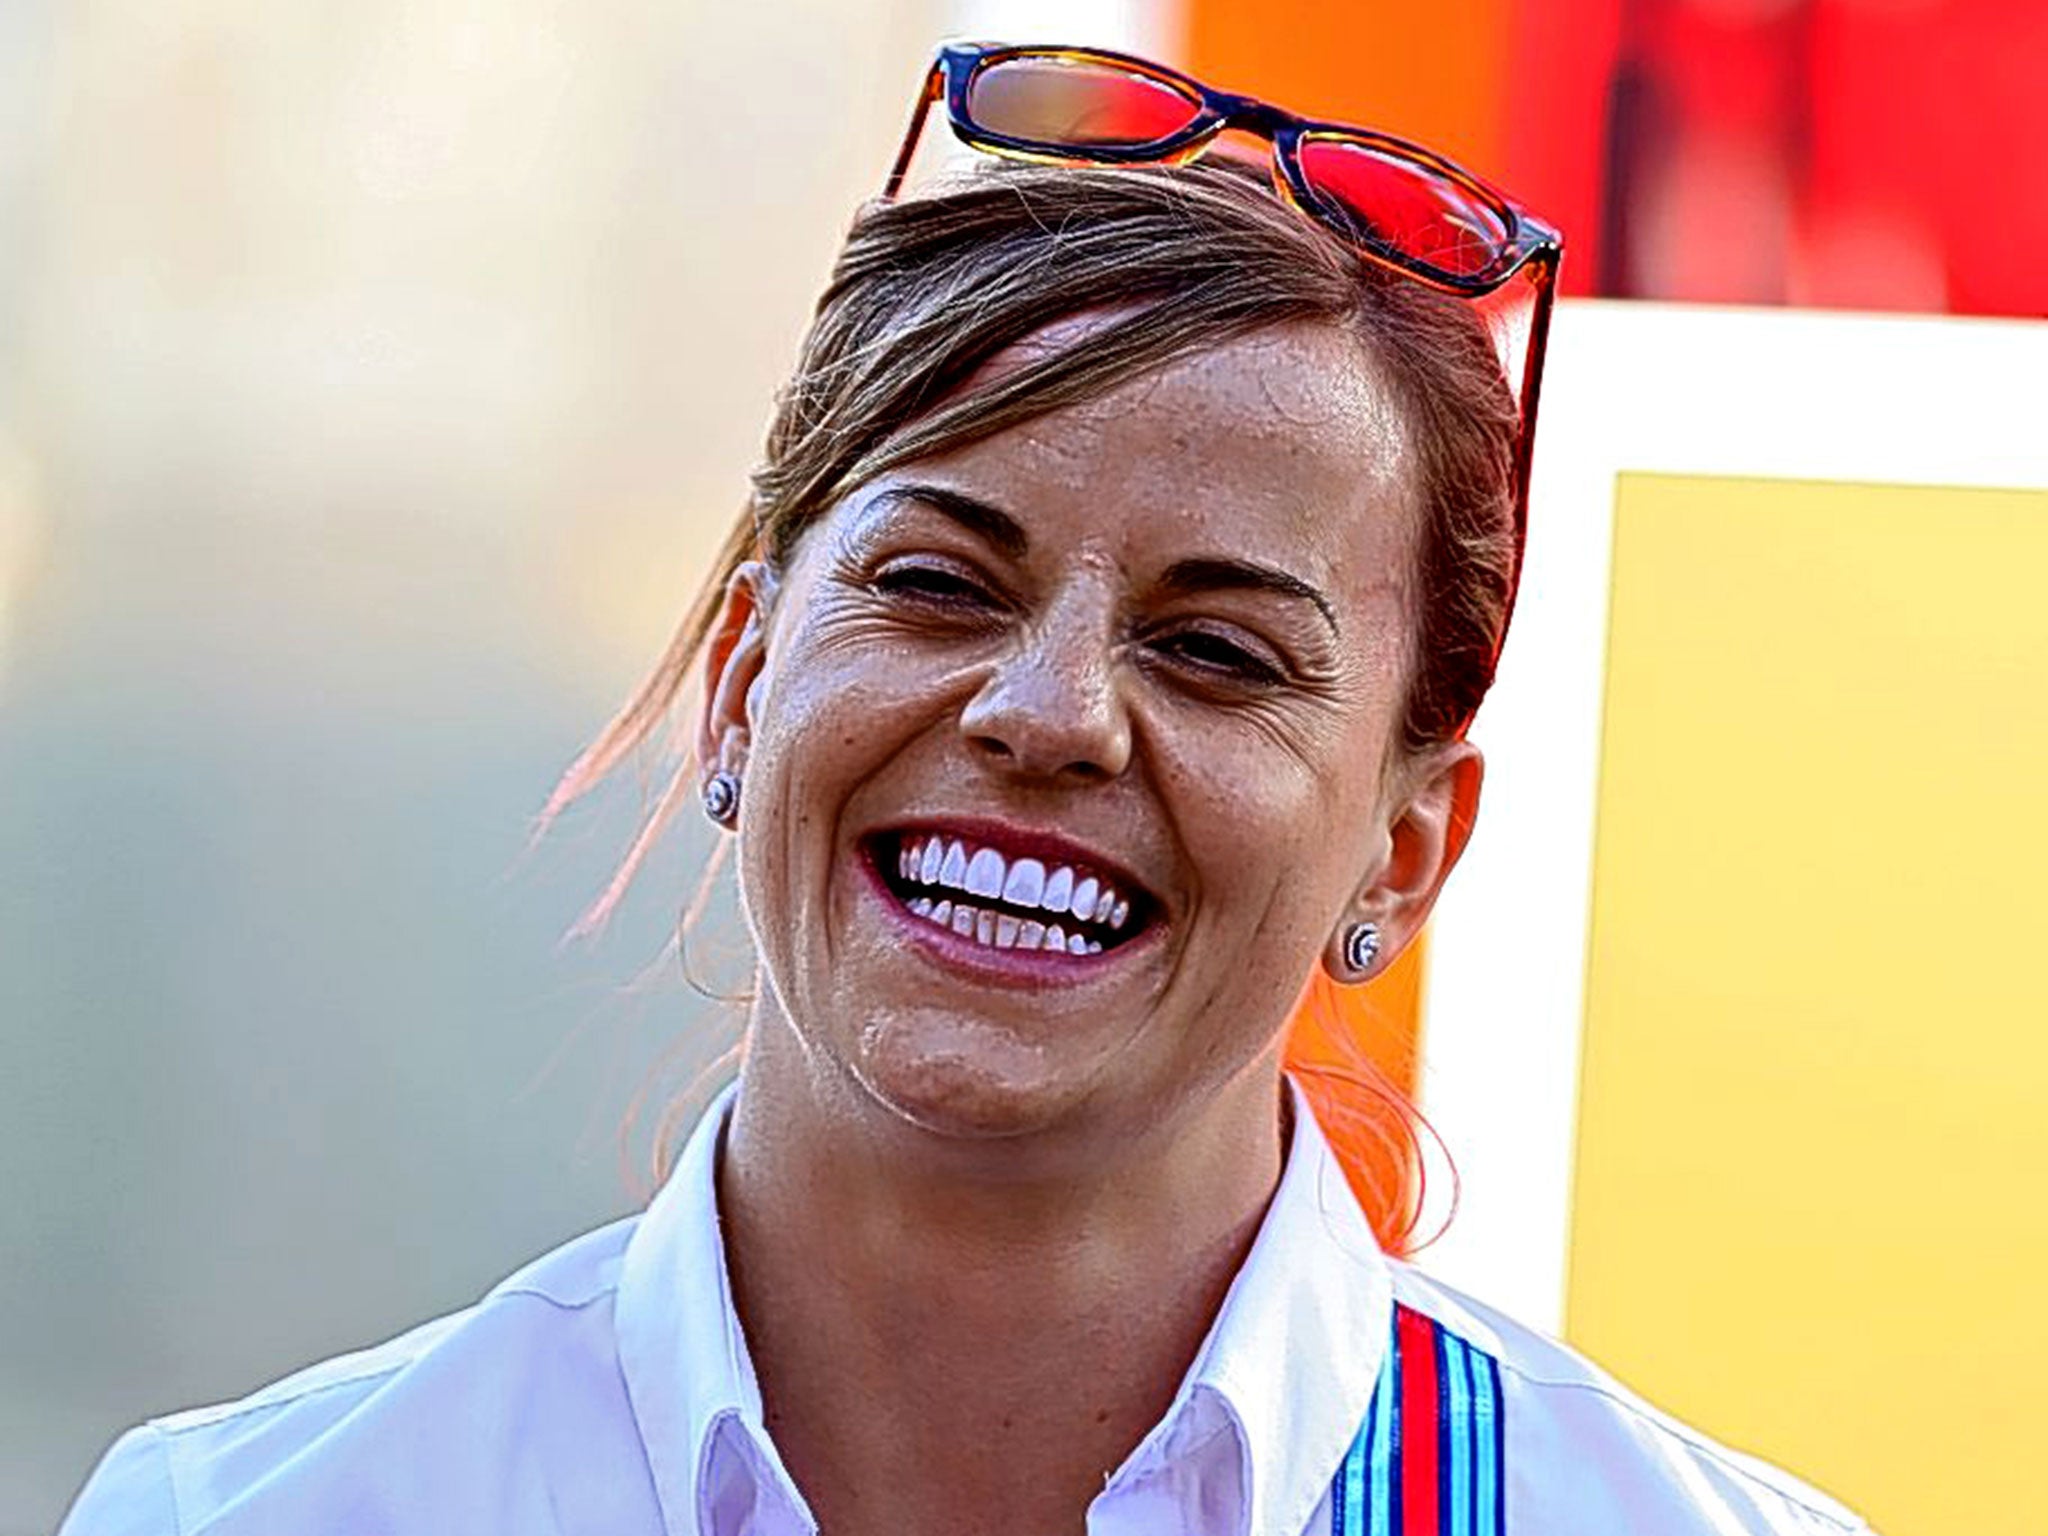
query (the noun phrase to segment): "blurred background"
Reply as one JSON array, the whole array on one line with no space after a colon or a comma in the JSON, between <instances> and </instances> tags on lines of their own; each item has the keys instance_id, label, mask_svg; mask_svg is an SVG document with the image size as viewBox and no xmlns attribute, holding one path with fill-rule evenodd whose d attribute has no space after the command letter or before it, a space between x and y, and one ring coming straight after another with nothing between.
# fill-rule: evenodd
<instances>
[{"instance_id":1,"label":"blurred background","mask_svg":"<svg viewBox=\"0 0 2048 1536\"><path fill-rule=\"evenodd\" d=\"M527 827L555 778L655 657L741 497L769 404L848 217L886 168L935 38L962 35L1120 44L1321 115L1377 124L1445 148L1566 229L1570 296L2036 319L2048 311L2048 5L2023 0L1487 0L1460 7L1227 0L1020 4L893 0L573 7L558 0L364 0L345 6L218 0L14 0L0 9L0 1536L48 1530L106 1442L144 1415L235 1396L298 1365L467 1303L524 1259L638 1204L647 1124L621 1128L635 1099L692 1083L731 1039L732 1014L685 983L670 935L708 841L686 816L601 940L559 943L622 853L646 789L626 776L525 857ZM1948 1526L1938 1479L1903 1485L1726 1417L1708 1426L1825 1481L1896 1534L2022 1529L1991 1511ZM2039 1134L2002 1153L1989 1189L2037 1200ZM1702 1413L1649 1348L1627 1378L1676 1411ZM2034 630L1998 641L2024 684L2048 684L2048 653ZM1585 1301L1531 1320L1598 1343L1605 1312ZM2021 1360L2048 1360L2038 1320L2019 1317Z\"/></svg>"}]
</instances>

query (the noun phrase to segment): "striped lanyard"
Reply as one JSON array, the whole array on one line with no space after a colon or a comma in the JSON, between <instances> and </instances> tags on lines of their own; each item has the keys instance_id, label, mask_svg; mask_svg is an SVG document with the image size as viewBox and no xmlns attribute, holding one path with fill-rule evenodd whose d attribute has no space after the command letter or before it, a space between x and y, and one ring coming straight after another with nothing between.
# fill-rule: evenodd
<instances>
[{"instance_id":1,"label":"striped lanyard","mask_svg":"<svg viewBox=\"0 0 2048 1536\"><path fill-rule=\"evenodd\" d=\"M1426 1315L1396 1303L1388 1348L1368 1411L1331 1487L1332 1536L1504 1536L1501 1388L1498 1362Z\"/></svg>"}]
</instances>

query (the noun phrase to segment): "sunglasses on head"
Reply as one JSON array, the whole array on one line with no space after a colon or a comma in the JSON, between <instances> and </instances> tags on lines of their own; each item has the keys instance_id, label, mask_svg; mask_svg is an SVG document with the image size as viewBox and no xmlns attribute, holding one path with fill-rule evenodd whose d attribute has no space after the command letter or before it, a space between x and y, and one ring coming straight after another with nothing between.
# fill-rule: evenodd
<instances>
[{"instance_id":1,"label":"sunglasses on head","mask_svg":"<svg viewBox=\"0 0 2048 1536\"><path fill-rule=\"evenodd\" d=\"M1529 470L1543 360L1562 249L1561 234L1469 171L1427 148L1377 130L1304 118L1251 96L1220 91L1169 68L1120 52L1092 48L958 43L940 47L882 195L893 200L902 189L933 103L943 102L953 135L971 148L1016 159L1056 164L1183 165L1205 154L1228 129L1262 137L1271 145L1270 172L1280 199L1343 240L1362 257L1477 305L1519 406L1515 477L1516 585L1526 529Z\"/></svg>"},{"instance_id":2,"label":"sunglasses on head","mask_svg":"<svg viewBox=\"0 0 2048 1536\"><path fill-rule=\"evenodd\" d=\"M1554 267L1561 253L1561 236L1468 171L1426 148L1382 132L1304 118L1249 96L1216 90L1166 67L1105 49L951 43L941 48L884 193L894 197L902 184L930 105L943 100L954 135L974 148L1015 158L1060 163L1183 164L1203 154L1227 128L1268 139L1276 192L1364 254L1447 291L1476 296L1492 292L1532 262Z\"/></svg>"}]
</instances>

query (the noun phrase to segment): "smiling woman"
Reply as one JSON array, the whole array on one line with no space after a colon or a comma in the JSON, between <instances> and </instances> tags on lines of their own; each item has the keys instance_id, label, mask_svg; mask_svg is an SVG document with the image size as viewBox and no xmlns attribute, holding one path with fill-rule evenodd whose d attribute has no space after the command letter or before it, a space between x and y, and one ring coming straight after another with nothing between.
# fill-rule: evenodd
<instances>
[{"instance_id":1,"label":"smiling woman","mask_svg":"<svg viewBox=\"0 0 2048 1536\"><path fill-rule=\"evenodd\" d=\"M1358 259L1235 165L1086 174L1005 166L946 196L871 208L853 234L770 434L756 494L667 656L549 803L550 817L656 730L712 647L718 605L734 582L779 584L814 538L834 553L825 595L868 594L872 676L897 675L883 645L949 633L989 641L1062 585L1092 600L1081 648L1110 642L1157 705L1135 723L1211 802L1177 814L1249 833L1263 809L1275 823L1253 847L1288 864L1292 900L1331 902L1304 878L1330 866L1294 857L1300 843L1366 828L1349 769L1440 771L1484 693L1505 625L1515 560L1516 406L1492 342L1472 305ZM1351 1153L1348 1168L1383 1243L1400 1244L1415 1219L1410 1112L1358 1045L1333 1062L1306 1049L1307 1023L1286 1034L1298 1080ZM1310 1004L1390 962L1427 910L1428 860L1418 903L1359 916L1379 942L1378 965L1313 969ZM1297 1003L1304 967L1268 941L1259 953L1292 975L1248 978L1258 1020ZM1123 743L1114 765L1076 763L1114 783L1078 804L1135 832ZM1470 788L1425 835L1463 839L1476 789L1477 758L1456 746ZM627 861L625 879L694 784L686 766ZM981 907L934 893L931 912L978 941ZM1057 678L1076 664L1072 643L1021 658ZM1233 932L1204 940L1197 951L1215 965L1244 947ZM1123 579L1060 582L1060 567ZM804 667L809 687L834 673ZM863 675L830 685L859 693ZM971 314L949 296L976 293Z\"/></svg>"},{"instance_id":2,"label":"smiling woman","mask_svg":"<svg viewBox=\"0 0 2048 1536\"><path fill-rule=\"evenodd\" d=\"M1305 964L1347 914L1403 937L1428 903L1467 749L1449 748L1418 774L1396 749L1408 665L1413 519L1401 480L1402 436L1357 336L1305 317L1201 344L1113 387L994 432L976 435L961 403L1011 386L1019 370L1079 354L1129 317L1067 323L995 352L962 387L958 435L840 497L797 538L786 565L745 564L734 573L714 636L729 639L706 713L701 759L745 778L742 818L829 834L740 840L740 882L770 985L756 1012L747 1071L793 1082L768 1064L794 1041L812 1067L831 1059L904 1124L999 1135L1010 1171L1087 1146L1098 1167L1183 1146L1195 1125L1235 1120L1229 1177L1263 1178L1277 1164L1276 1081L1251 1063L1273 1055ZM1010 860L1045 868L1067 895L1032 951L1000 947L996 923ZM933 882L952 909L941 928L880 876L912 835L939 849ZM1417 777L1413 803L1388 814L1385 789ZM1286 217L1256 186L1243 196L1268 223ZM1410 873L1403 886L1385 868L1399 853Z\"/></svg>"},{"instance_id":3,"label":"smiling woman","mask_svg":"<svg viewBox=\"0 0 2048 1536\"><path fill-rule=\"evenodd\" d=\"M1464 733L1489 684L1512 602L1551 242L1527 216L1426 151L1214 92L1139 61L1060 50L946 49L919 111L941 100L967 143L1060 164L1001 163L922 197L863 209L824 296L724 555L650 678L557 788L550 817L667 725L696 678L692 752L628 856L609 902L689 796L730 833L757 972L739 1081L708 1111L649 1211L548 1254L470 1310L224 1406L156 1420L116 1444L67 1530L645 1532L700 1536L957 1532L1231 1533L1854 1532L1855 1517L1798 1483L1661 1417L1581 1358L1384 1253L1399 1202L1362 1210L1323 1129L1350 1114L1385 1126L1388 1100L1288 1068L1305 984L1355 987L1413 940L1474 826L1482 760ZM1536 262L1527 377L1517 380L1479 306ZM1270 138L1278 189L1233 159L1184 164L1226 124Z\"/></svg>"}]
</instances>

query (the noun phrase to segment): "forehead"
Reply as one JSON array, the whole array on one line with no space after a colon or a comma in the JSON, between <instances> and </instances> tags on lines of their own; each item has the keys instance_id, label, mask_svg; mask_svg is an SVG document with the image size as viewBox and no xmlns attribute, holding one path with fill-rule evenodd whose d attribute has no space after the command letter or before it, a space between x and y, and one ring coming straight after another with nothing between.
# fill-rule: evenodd
<instances>
[{"instance_id":1,"label":"forehead","mask_svg":"<svg viewBox=\"0 0 2048 1536\"><path fill-rule=\"evenodd\" d=\"M1300 575L1341 586L1344 574L1367 578L1406 566L1408 454L1404 425L1361 342L1330 325L1303 323L1265 330L1190 353L1097 397L1077 402L923 462L921 469L942 471L1073 547L1084 543L1133 566L1177 558L1193 543L1221 555L1287 557ZM1087 333L1106 317L1065 319L993 357L962 388L971 391L1047 351L1087 345Z\"/></svg>"}]
</instances>

